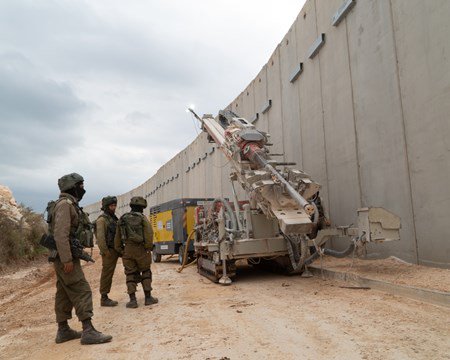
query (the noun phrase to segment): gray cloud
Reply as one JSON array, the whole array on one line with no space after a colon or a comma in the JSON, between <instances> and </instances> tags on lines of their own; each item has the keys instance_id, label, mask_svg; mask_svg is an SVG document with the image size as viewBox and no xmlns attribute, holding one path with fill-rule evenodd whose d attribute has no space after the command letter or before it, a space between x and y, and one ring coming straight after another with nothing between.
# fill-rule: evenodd
<instances>
[{"instance_id":1,"label":"gray cloud","mask_svg":"<svg viewBox=\"0 0 450 360\"><path fill-rule=\"evenodd\" d=\"M198 105L199 113L215 113L230 102L248 83L267 59L298 13L301 5L297 0L286 0L282 3L272 2L230 0L226 2L213 2L205 0L137 1L131 0L125 4L122 0L40 0L2 0L0 8L0 183L10 186L18 200L38 210L44 209L48 200L57 197L57 179L65 173L77 172L85 176L87 193L83 203L93 202L108 194L120 194L142 183L168 160L194 140L197 131L190 116L183 111L190 102Z\"/></svg>"},{"instance_id":2,"label":"gray cloud","mask_svg":"<svg viewBox=\"0 0 450 360\"><path fill-rule=\"evenodd\" d=\"M144 28L131 22L125 23L123 27L117 27L126 20L121 19L119 24L107 20L93 10L89 3L84 1L76 2L52 1L35 3L31 8L29 1L18 0L0 5L0 32L7 35L9 40L39 57L42 62L50 64L60 71L71 73L82 73L87 76L105 77L110 76L125 78L133 77L135 81L148 82L175 85L193 85L203 80L207 73L213 74L209 67L202 66L202 58L208 60L209 45L195 48L182 40L183 34L177 39L163 29L154 27ZM216 63L221 61L218 57Z\"/></svg>"},{"instance_id":3,"label":"gray cloud","mask_svg":"<svg viewBox=\"0 0 450 360\"><path fill-rule=\"evenodd\" d=\"M2 53L0 57L0 131L2 135L0 141L0 154L9 154L3 158L0 165L37 167L41 165L36 160L37 155L44 160L53 157L63 155L67 149L67 143L74 143L83 141L76 129L80 122L78 116L88 109L88 105L79 99L68 84L44 78L34 66L21 53L7 54Z\"/></svg>"}]
</instances>

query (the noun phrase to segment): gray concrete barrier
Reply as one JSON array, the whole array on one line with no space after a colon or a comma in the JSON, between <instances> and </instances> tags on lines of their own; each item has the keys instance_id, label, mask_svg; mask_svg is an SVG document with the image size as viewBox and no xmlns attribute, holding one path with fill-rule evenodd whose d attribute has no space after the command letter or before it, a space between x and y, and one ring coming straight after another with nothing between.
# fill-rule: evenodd
<instances>
[{"instance_id":1,"label":"gray concrete barrier","mask_svg":"<svg viewBox=\"0 0 450 360\"><path fill-rule=\"evenodd\" d=\"M354 223L357 207L382 206L398 214L402 220L401 241L377 247L378 256L393 255L410 262L450 268L450 227L446 224L450 205L450 71L450 0L308 0L296 20L254 80L226 107L254 122L258 129L270 132L274 153L283 153L285 161L293 161L324 187L321 192L333 223L342 225ZM191 144L158 170L147 182L125 194L119 196L119 212L125 211L130 198L135 195L145 196L151 205L182 197L205 197L230 196L227 161L201 134ZM98 216L100 205L96 203L86 207L93 217ZM343 245L334 239L332 246L339 248Z\"/></svg>"}]
</instances>

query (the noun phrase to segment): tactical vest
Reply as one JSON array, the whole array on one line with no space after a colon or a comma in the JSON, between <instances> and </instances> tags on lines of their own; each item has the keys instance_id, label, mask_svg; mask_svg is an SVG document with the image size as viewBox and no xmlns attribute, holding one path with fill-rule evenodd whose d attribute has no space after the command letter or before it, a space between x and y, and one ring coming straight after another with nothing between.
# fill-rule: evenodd
<instances>
[{"instance_id":1,"label":"tactical vest","mask_svg":"<svg viewBox=\"0 0 450 360\"><path fill-rule=\"evenodd\" d=\"M137 212L130 212L125 214L120 218L119 223L119 227L120 229L122 242L126 244L128 243L143 244L145 239L144 238L144 214Z\"/></svg>"},{"instance_id":2,"label":"tactical vest","mask_svg":"<svg viewBox=\"0 0 450 360\"><path fill-rule=\"evenodd\" d=\"M106 244L108 248L114 248L114 239L115 237L117 224L118 220L116 216L112 216L104 213L99 216L99 218L101 217L105 219L106 225L106 232L105 236Z\"/></svg>"},{"instance_id":3,"label":"tactical vest","mask_svg":"<svg viewBox=\"0 0 450 360\"><path fill-rule=\"evenodd\" d=\"M54 231L54 211L57 204L62 201L66 201L67 202L74 207L76 212L78 216L78 225L71 224L70 235L69 233L70 238L77 238L84 247L92 248L94 245L93 240L92 223L90 222L88 214L84 212L81 208L70 199L66 197L62 197L55 201L50 201L47 205L46 211L47 213L47 222L49 225L49 234L53 235Z\"/></svg>"}]
</instances>

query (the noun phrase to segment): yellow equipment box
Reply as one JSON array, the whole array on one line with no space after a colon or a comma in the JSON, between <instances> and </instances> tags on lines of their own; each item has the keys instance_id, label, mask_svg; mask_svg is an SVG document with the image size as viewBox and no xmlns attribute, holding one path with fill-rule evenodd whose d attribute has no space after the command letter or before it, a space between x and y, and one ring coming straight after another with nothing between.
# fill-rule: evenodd
<instances>
[{"instance_id":1,"label":"yellow equipment box","mask_svg":"<svg viewBox=\"0 0 450 360\"><path fill-rule=\"evenodd\" d=\"M194 230L195 216L195 210L197 205L203 205L214 200L210 198L183 198L170 201L150 208L150 221L154 234L154 246L152 254L154 262L161 262L161 255L167 255L178 254L178 258L180 263L182 262L186 242L189 235ZM189 247L189 256L193 257L194 252L193 241Z\"/></svg>"}]
</instances>

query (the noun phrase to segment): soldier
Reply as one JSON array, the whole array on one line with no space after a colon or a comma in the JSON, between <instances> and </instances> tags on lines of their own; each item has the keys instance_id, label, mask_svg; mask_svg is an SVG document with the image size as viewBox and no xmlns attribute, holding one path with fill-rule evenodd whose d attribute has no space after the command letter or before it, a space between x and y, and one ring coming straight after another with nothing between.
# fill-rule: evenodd
<instances>
[{"instance_id":1,"label":"soldier","mask_svg":"<svg viewBox=\"0 0 450 360\"><path fill-rule=\"evenodd\" d=\"M152 281L151 264L151 251L153 247L153 233L152 228L147 218L143 215L143 211L147 206L147 201L142 197L137 196L131 199L130 203L131 211L123 215L119 220L114 242L116 251L122 255L122 260L125 270L127 289L130 299L126 306L128 308L137 308L138 304L135 295L137 283L141 282L145 295L145 305L149 305L157 303L158 299L151 296L151 285Z\"/></svg>"},{"instance_id":2,"label":"soldier","mask_svg":"<svg viewBox=\"0 0 450 360\"><path fill-rule=\"evenodd\" d=\"M112 280L118 259L119 255L114 248L114 240L118 219L115 214L115 212L117 205L117 198L114 196L107 196L102 199L102 207L103 213L96 219L96 234L97 242L102 258L102 269L100 281L101 306L105 306L110 307L118 305L118 302L109 298L108 295L111 289Z\"/></svg>"},{"instance_id":3,"label":"soldier","mask_svg":"<svg viewBox=\"0 0 450 360\"><path fill-rule=\"evenodd\" d=\"M81 220L85 216L78 204L85 192L84 185L84 179L79 174L71 173L62 177L57 181L61 192L60 196L55 205L49 232L53 234L59 256L53 261L57 279L56 286L55 307L56 319L58 323L58 329L55 341L61 343L74 339L81 338L81 344L97 344L111 341L112 336L103 334L94 328L91 319L93 315L92 292L81 267L80 259L72 257L70 242L70 238L79 237L83 224ZM69 327L67 320L71 319L73 307L78 318L82 323L83 333L75 331Z\"/></svg>"}]
</instances>

